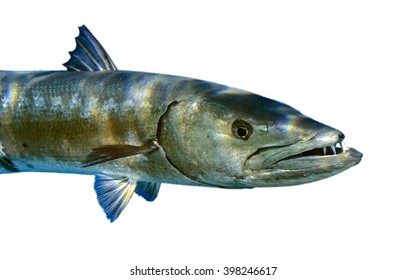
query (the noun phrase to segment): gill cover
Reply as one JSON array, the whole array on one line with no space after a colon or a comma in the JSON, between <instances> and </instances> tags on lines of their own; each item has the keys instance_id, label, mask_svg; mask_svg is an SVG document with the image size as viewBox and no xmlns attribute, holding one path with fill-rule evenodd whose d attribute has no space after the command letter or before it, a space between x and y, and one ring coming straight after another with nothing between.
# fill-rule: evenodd
<instances>
[{"instance_id":1,"label":"gill cover","mask_svg":"<svg viewBox=\"0 0 406 280\"><path fill-rule=\"evenodd\" d=\"M233 154L230 149L225 143L229 141L230 135L230 121L220 113L225 111L224 108L212 106L210 109L208 100L199 98L195 100L185 100L171 103L166 112L161 118L160 123L160 128L158 132L158 141L164 150L170 163L183 174L193 180L206 185L224 186L230 180L229 177L241 176L242 165ZM227 157L223 156L227 153Z\"/></svg>"}]
</instances>

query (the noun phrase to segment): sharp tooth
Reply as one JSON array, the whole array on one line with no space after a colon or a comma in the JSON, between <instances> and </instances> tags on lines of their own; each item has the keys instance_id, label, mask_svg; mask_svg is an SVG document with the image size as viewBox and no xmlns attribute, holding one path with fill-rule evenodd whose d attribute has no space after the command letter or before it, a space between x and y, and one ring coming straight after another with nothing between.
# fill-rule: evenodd
<instances>
[{"instance_id":1,"label":"sharp tooth","mask_svg":"<svg viewBox=\"0 0 406 280\"><path fill-rule=\"evenodd\" d=\"M346 143L342 142L343 150L344 151L346 151L350 149L344 144Z\"/></svg>"},{"instance_id":2,"label":"sharp tooth","mask_svg":"<svg viewBox=\"0 0 406 280\"><path fill-rule=\"evenodd\" d=\"M343 147L342 140L341 142L340 140L339 145L342 151L344 150Z\"/></svg>"},{"instance_id":3,"label":"sharp tooth","mask_svg":"<svg viewBox=\"0 0 406 280\"><path fill-rule=\"evenodd\" d=\"M326 151L327 147L323 147L323 151L324 155L326 155Z\"/></svg>"},{"instance_id":4,"label":"sharp tooth","mask_svg":"<svg viewBox=\"0 0 406 280\"><path fill-rule=\"evenodd\" d=\"M336 150L335 145L332 145L330 146L334 154L336 154Z\"/></svg>"}]
</instances>

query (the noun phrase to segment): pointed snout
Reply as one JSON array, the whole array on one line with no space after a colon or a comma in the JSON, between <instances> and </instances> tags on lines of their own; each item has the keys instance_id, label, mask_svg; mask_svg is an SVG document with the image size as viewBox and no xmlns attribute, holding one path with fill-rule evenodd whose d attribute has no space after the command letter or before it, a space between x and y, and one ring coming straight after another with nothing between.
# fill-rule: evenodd
<instances>
[{"instance_id":1,"label":"pointed snout","mask_svg":"<svg viewBox=\"0 0 406 280\"><path fill-rule=\"evenodd\" d=\"M336 129L314 120L308 117L304 116L297 116L290 125L294 127L294 130L298 133L297 137L299 141L306 141L311 139L315 140L316 146L318 141L320 144L331 143L336 143L341 141L345 138L344 134L340 131Z\"/></svg>"}]
</instances>

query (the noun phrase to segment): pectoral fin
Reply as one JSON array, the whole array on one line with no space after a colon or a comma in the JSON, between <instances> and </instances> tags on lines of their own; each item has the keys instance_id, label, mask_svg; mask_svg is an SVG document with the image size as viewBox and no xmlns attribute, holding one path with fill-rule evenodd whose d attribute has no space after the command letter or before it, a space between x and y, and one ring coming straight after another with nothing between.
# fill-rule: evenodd
<instances>
[{"instance_id":1,"label":"pectoral fin","mask_svg":"<svg viewBox=\"0 0 406 280\"><path fill-rule=\"evenodd\" d=\"M110 222L114 222L124 209L130 200L134 193L134 192L146 199L148 201L152 201L157 197L161 183L143 182L144 181L138 182L125 177L113 177L105 175L96 175L94 187L96 192L98 201Z\"/></svg>"},{"instance_id":2,"label":"pectoral fin","mask_svg":"<svg viewBox=\"0 0 406 280\"><path fill-rule=\"evenodd\" d=\"M86 167L91 166L113 160L130 156L141 154L146 154L157 150L159 147L157 142L153 140L148 142L142 146L124 145L105 145L92 149L91 153L90 153L82 163L82 167Z\"/></svg>"}]
</instances>

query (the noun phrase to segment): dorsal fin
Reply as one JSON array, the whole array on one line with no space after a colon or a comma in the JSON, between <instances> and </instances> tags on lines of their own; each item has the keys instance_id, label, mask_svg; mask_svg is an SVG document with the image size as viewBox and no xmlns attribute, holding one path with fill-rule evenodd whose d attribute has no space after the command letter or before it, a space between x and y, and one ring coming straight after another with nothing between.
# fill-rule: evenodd
<instances>
[{"instance_id":1,"label":"dorsal fin","mask_svg":"<svg viewBox=\"0 0 406 280\"><path fill-rule=\"evenodd\" d=\"M103 47L88 29L84 24L79 29L80 32L78 37L75 38L76 44L75 50L69 53L71 57L67 62L63 64L67 69L69 71L108 71L117 70L115 65Z\"/></svg>"}]
</instances>

